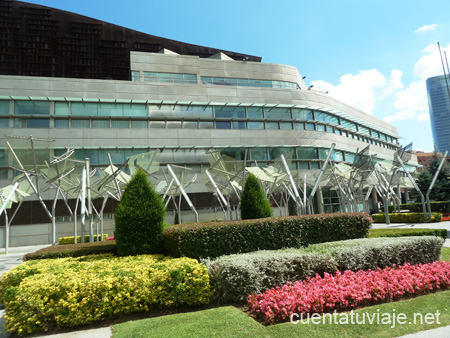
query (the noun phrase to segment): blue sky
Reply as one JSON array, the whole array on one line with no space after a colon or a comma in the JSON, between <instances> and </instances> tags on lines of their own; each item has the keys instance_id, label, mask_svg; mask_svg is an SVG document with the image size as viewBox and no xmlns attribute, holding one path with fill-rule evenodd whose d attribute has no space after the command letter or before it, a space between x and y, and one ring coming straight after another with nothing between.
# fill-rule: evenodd
<instances>
[{"instance_id":1,"label":"blue sky","mask_svg":"<svg viewBox=\"0 0 450 338\"><path fill-rule=\"evenodd\" d=\"M415 149L432 151L433 145L428 109L425 82L426 78L443 73L436 43L439 41L450 57L450 2L446 0L421 1L411 0L331 0L315 1L283 0L275 1L237 0L217 1L195 0L186 1L176 0L135 0L131 1L103 0L82 0L72 1L50 0L36 0L31 2L77 13L154 35L190 43L261 56L264 62L287 64L297 67L300 73L307 76L306 81L318 89L328 90L329 94L374 116L394 124L403 138L400 142L405 145L412 141Z\"/></svg>"}]
</instances>

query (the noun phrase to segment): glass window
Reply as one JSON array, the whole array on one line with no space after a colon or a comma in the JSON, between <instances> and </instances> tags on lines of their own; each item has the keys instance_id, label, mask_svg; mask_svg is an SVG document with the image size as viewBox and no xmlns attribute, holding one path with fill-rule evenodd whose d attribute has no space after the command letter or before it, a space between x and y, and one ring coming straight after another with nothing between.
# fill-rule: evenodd
<instances>
[{"instance_id":1,"label":"glass window","mask_svg":"<svg viewBox=\"0 0 450 338\"><path fill-rule=\"evenodd\" d=\"M379 138L379 132L374 130L371 130L371 135L377 138Z\"/></svg>"},{"instance_id":2,"label":"glass window","mask_svg":"<svg viewBox=\"0 0 450 338\"><path fill-rule=\"evenodd\" d=\"M344 156L342 151L334 150L332 156L333 158L332 159L336 161L344 161Z\"/></svg>"},{"instance_id":3,"label":"glass window","mask_svg":"<svg viewBox=\"0 0 450 338\"><path fill-rule=\"evenodd\" d=\"M216 121L216 129L231 129L231 122L229 121Z\"/></svg>"},{"instance_id":4,"label":"glass window","mask_svg":"<svg viewBox=\"0 0 450 338\"><path fill-rule=\"evenodd\" d=\"M198 122L196 121L184 121L183 124L183 128L188 129L197 129L198 125Z\"/></svg>"},{"instance_id":5,"label":"glass window","mask_svg":"<svg viewBox=\"0 0 450 338\"><path fill-rule=\"evenodd\" d=\"M264 129L264 122L248 122L248 129Z\"/></svg>"},{"instance_id":6,"label":"glass window","mask_svg":"<svg viewBox=\"0 0 450 338\"><path fill-rule=\"evenodd\" d=\"M140 72L138 71L131 71L132 82L133 81L140 81Z\"/></svg>"},{"instance_id":7,"label":"glass window","mask_svg":"<svg viewBox=\"0 0 450 338\"><path fill-rule=\"evenodd\" d=\"M305 128L305 126L303 122L299 123L294 123L294 129L300 130L304 130Z\"/></svg>"},{"instance_id":8,"label":"glass window","mask_svg":"<svg viewBox=\"0 0 450 338\"><path fill-rule=\"evenodd\" d=\"M130 117L145 117L148 115L147 110L147 105L145 104L124 104L122 105L123 111L123 116Z\"/></svg>"},{"instance_id":9,"label":"glass window","mask_svg":"<svg viewBox=\"0 0 450 338\"><path fill-rule=\"evenodd\" d=\"M341 119L341 125L347 128L355 131L357 130L356 125L356 124L352 122L347 120Z\"/></svg>"},{"instance_id":10,"label":"glass window","mask_svg":"<svg viewBox=\"0 0 450 338\"><path fill-rule=\"evenodd\" d=\"M69 120L67 119L68 120L62 119L56 119L55 118L54 123L55 128L69 128Z\"/></svg>"},{"instance_id":11,"label":"glass window","mask_svg":"<svg viewBox=\"0 0 450 338\"><path fill-rule=\"evenodd\" d=\"M150 124L150 128L165 128L165 121L151 121Z\"/></svg>"},{"instance_id":12,"label":"glass window","mask_svg":"<svg viewBox=\"0 0 450 338\"><path fill-rule=\"evenodd\" d=\"M313 123L307 123L305 124L306 130L315 130L315 124Z\"/></svg>"},{"instance_id":13,"label":"glass window","mask_svg":"<svg viewBox=\"0 0 450 338\"><path fill-rule=\"evenodd\" d=\"M299 169L304 170L309 170L309 162L307 161L299 161Z\"/></svg>"},{"instance_id":14,"label":"glass window","mask_svg":"<svg viewBox=\"0 0 450 338\"><path fill-rule=\"evenodd\" d=\"M15 101L15 114L18 115L49 115L50 113L50 102L46 101Z\"/></svg>"},{"instance_id":15,"label":"glass window","mask_svg":"<svg viewBox=\"0 0 450 338\"><path fill-rule=\"evenodd\" d=\"M61 115L66 116L70 115L69 103L67 102L55 102L55 115Z\"/></svg>"},{"instance_id":16,"label":"glass window","mask_svg":"<svg viewBox=\"0 0 450 338\"><path fill-rule=\"evenodd\" d=\"M199 124L199 128L202 129L213 129L213 122L204 122L200 121Z\"/></svg>"},{"instance_id":17,"label":"glass window","mask_svg":"<svg viewBox=\"0 0 450 338\"><path fill-rule=\"evenodd\" d=\"M9 127L9 118L2 118L4 119L0 119L0 127Z\"/></svg>"},{"instance_id":18,"label":"glass window","mask_svg":"<svg viewBox=\"0 0 450 338\"><path fill-rule=\"evenodd\" d=\"M215 117L224 118L245 118L245 107L241 107L237 106L236 107L230 106L215 106Z\"/></svg>"},{"instance_id":19,"label":"glass window","mask_svg":"<svg viewBox=\"0 0 450 338\"><path fill-rule=\"evenodd\" d=\"M386 141L386 135L381 133L379 133L380 137L381 140Z\"/></svg>"},{"instance_id":20,"label":"glass window","mask_svg":"<svg viewBox=\"0 0 450 338\"><path fill-rule=\"evenodd\" d=\"M201 118L212 118L212 106L200 106L178 105L149 105L149 115L152 117L158 117L163 118L168 117L172 117Z\"/></svg>"},{"instance_id":21,"label":"glass window","mask_svg":"<svg viewBox=\"0 0 450 338\"><path fill-rule=\"evenodd\" d=\"M334 128L334 133L340 135L341 134L341 130L337 128Z\"/></svg>"},{"instance_id":22,"label":"glass window","mask_svg":"<svg viewBox=\"0 0 450 338\"><path fill-rule=\"evenodd\" d=\"M247 148L230 148L220 149L221 148L218 149L222 155L226 155L234 159L243 161L244 159L245 161L245 155L247 152L247 161L249 158L249 152Z\"/></svg>"},{"instance_id":23,"label":"glass window","mask_svg":"<svg viewBox=\"0 0 450 338\"><path fill-rule=\"evenodd\" d=\"M333 133L334 132L333 127L329 126L326 126L326 131L330 133Z\"/></svg>"},{"instance_id":24,"label":"glass window","mask_svg":"<svg viewBox=\"0 0 450 338\"><path fill-rule=\"evenodd\" d=\"M319 124L316 125L316 130L319 131L325 131L325 125Z\"/></svg>"},{"instance_id":25,"label":"glass window","mask_svg":"<svg viewBox=\"0 0 450 338\"><path fill-rule=\"evenodd\" d=\"M345 152L345 161L348 162L353 163L355 155L352 153Z\"/></svg>"},{"instance_id":26,"label":"glass window","mask_svg":"<svg viewBox=\"0 0 450 338\"><path fill-rule=\"evenodd\" d=\"M90 121L88 120L72 120L71 123L71 127L74 128L90 128Z\"/></svg>"},{"instance_id":27,"label":"glass window","mask_svg":"<svg viewBox=\"0 0 450 338\"><path fill-rule=\"evenodd\" d=\"M358 125L358 131L363 134L368 135L370 135L370 131L369 128L365 127L361 125Z\"/></svg>"},{"instance_id":28,"label":"glass window","mask_svg":"<svg viewBox=\"0 0 450 338\"><path fill-rule=\"evenodd\" d=\"M0 100L0 115L9 115L9 111L10 101L8 100L9 101L4 100Z\"/></svg>"},{"instance_id":29,"label":"glass window","mask_svg":"<svg viewBox=\"0 0 450 338\"><path fill-rule=\"evenodd\" d=\"M247 110L247 114L249 119L262 119L263 117L263 111L262 107L248 107Z\"/></svg>"},{"instance_id":30,"label":"glass window","mask_svg":"<svg viewBox=\"0 0 450 338\"><path fill-rule=\"evenodd\" d=\"M292 109L292 114L294 119L307 120L313 120L313 114L312 110L306 109Z\"/></svg>"},{"instance_id":31,"label":"glass window","mask_svg":"<svg viewBox=\"0 0 450 338\"><path fill-rule=\"evenodd\" d=\"M310 163L310 167L312 170L315 169L320 169L320 162L316 161L311 161Z\"/></svg>"},{"instance_id":32,"label":"glass window","mask_svg":"<svg viewBox=\"0 0 450 338\"><path fill-rule=\"evenodd\" d=\"M291 112L289 108L265 108L264 111L265 111L265 115L267 119L273 119L277 120L284 119L291 119Z\"/></svg>"},{"instance_id":33,"label":"glass window","mask_svg":"<svg viewBox=\"0 0 450 338\"><path fill-rule=\"evenodd\" d=\"M320 149L318 149L319 153L319 158L322 159L326 159L327 155L328 157L329 149L318 148ZM331 158L332 160L333 158L333 153Z\"/></svg>"},{"instance_id":34,"label":"glass window","mask_svg":"<svg viewBox=\"0 0 450 338\"><path fill-rule=\"evenodd\" d=\"M266 129L270 129L274 130L275 129L279 129L278 122L266 122Z\"/></svg>"},{"instance_id":35,"label":"glass window","mask_svg":"<svg viewBox=\"0 0 450 338\"><path fill-rule=\"evenodd\" d=\"M339 121L337 117L333 115L323 112L316 111L315 114L315 120L320 121L336 124L340 124L337 122Z\"/></svg>"},{"instance_id":36,"label":"glass window","mask_svg":"<svg viewBox=\"0 0 450 338\"><path fill-rule=\"evenodd\" d=\"M131 128L147 128L148 126L148 122L146 121L133 121L132 119L131 124Z\"/></svg>"},{"instance_id":37,"label":"glass window","mask_svg":"<svg viewBox=\"0 0 450 338\"><path fill-rule=\"evenodd\" d=\"M292 129L292 123L288 122L280 122L280 129L288 130Z\"/></svg>"},{"instance_id":38,"label":"glass window","mask_svg":"<svg viewBox=\"0 0 450 338\"><path fill-rule=\"evenodd\" d=\"M50 119L20 119L16 118L15 121L15 127L20 128L49 128L50 124Z\"/></svg>"},{"instance_id":39,"label":"glass window","mask_svg":"<svg viewBox=\"0 0 450 338\"><path fill-rule=\"evenodd\" d=\"M108 120L92 120L92 128L110 128L110 121Z\"/></svg>"},{"instance_id":40,"label":"glass window","mask_svg":"<svg viewBox=\"0 0 450 338\"><path fill-rule=\"evenodd\" d=\"M149 72L144 72L144 81L149 82L154 82L181 83L197 83L197 74L171 73Z\"/></svg>"},{"instance_id":41,"label":"glass window","mask_svg":"<svg viewBox=\"0 0 450 338\"><path fill-rule=\"evenodd\" d=\"M286 157L286 154L291 153L292 153L292 159L294 159L296 158L295 153L295 148L287 148L289 147L283 148L273 148L269 147L269 158L270 160L274 160L280 158L283 153Z\"/></svg>"},{"instance_id":42,"label":"glass window","mask_svg":"<svg viewBox=\"0 0 450 338\"><path fill-rule=\"evenodd\" d=\"M129 128L129 121L127 120L112 120L111 123L111 127L114 128Z\"/></svg>"},{"instance_id":43,"label":"glass window","mask_svg":"<svg viewBox=\"0 0 450 338\"><path fill-rule=\"evenodd\" d=\"M256 160L257 161L267 160L267 148L263 147L264 148L251 148L251 160L254 161Z\"/></svg>"},{"instance_id":44,"label":"glass window","mask_svg":"<svg viewBox=\"0 0 450 338\"><path fill-rule=\"evenodd\" d=\"M74 116L97 116L98 114L98 104L96 103L75 102L74 102L72 102L71 105L71 115Z\"/></svg>"},{"instance_id":45,"label":"glass window","mask_svg":"<svg viewBox=\"0 0 450 338\"><path fill-rule=\"evenodd\" d=\"M232 123L233 129L247 129L247 126L245 121L233 121Z\"/></svg>"},{"instance_id":46,"label":"glass window","mask_svg":"<svg viewBox=\"0 0 450 338\"><path fill-rule=\"evenodd\" d=\"M298 159L318 159L317 149L315 148L311 148L303 147L301 148L297 148Z\"/></svg>"}]
</instances>

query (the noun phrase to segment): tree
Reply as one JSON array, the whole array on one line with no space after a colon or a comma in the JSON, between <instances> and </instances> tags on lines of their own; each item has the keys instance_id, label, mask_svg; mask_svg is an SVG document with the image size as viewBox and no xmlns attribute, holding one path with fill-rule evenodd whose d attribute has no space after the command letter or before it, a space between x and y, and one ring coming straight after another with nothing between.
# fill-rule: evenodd
<instances>
[{"instance_id":1,"label":"tree","mask_svg":"<svg viewBox=\"0 0 450 338\"><path fill-rule=\"evenodd\" d=\"M445 161L444 164L438 176L436 181L430 194L430 200L439 201L446 201L450 200L450 179L449 181L450 165ZM441 159L435 150L432 157L429 162L429 166L424 168L422 172L418 176L416 179L417 184L424 195L425 196L428 189L439 166ZM417 193L413 193L413 198L418 198Z\"/></svg>"},{"instance_id":2,"label":"tree","mask_svg":"<svg viewBox=\"0 0 450 338\"><path fill-rule=\"evenodd\" d=\"M146 173L140 168L126 186L115 212L115 237L117 245L117 254L120 256L146 254L153 254L161 252L161 243L164 220L165 220L165 207L161 198L150 185L147 179Z\"/></svg>"},{"instance_id":3,"label":"tree","mask_svg":"<svg viewBox=\"0 0 450 338\"><path fill-rule=\"evenodd\" d=\"M242 219L252 219L270 217L273 215L272 207L265 194L258 180L254 174L250 173L247 178L245 184L243 192L241 198L241 207L240 205Z\"/></svg>"}]
</instances>

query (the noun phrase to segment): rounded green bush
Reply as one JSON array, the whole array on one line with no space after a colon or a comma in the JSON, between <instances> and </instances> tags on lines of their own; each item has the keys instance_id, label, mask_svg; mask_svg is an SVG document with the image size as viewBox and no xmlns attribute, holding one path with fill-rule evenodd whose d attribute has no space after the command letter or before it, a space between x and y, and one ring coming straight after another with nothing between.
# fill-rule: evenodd
<instances>
[{"instance_id":1,"label":"rounded green bush","mask_svg":"<svg viewBox=\"0 0 450 338\"><path fill-rule=\"evenodd\" d=\"M254 174L250 173L247 178L245 184L241 199L241 204L240 208L241 212L241 217L244 221L244 219L253 219L270 217L273 215L273 211L271 205L266 196L258 180Z\"/></svg>"},{"instance_id":2,"label":"rounded green bush","mask_svg":"<svg viewBox=\"0 0 450 338\"><path fill-rule=\"evenodd\" d=\"M117 254L120 256L161 253L161 244L162 234L165 217L165 208L161 198L150 185L143 170L140 168L127 185L115 212L115 237L117 245Z\"/></svg>"}]
</instances>

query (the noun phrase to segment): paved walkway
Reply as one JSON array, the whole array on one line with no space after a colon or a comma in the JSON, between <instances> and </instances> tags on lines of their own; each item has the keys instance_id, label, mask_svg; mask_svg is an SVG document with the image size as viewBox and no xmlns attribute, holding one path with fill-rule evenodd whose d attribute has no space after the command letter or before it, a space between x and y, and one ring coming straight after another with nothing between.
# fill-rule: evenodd
<instances>
[{"instance_id":1,"label":"paved walkway","mask_svg":"<svg viewBox=\"0 0 450 338\"><path fill-rule=\"evenodd\" d=\"M49 245L42 245L40 246L16 247L10 248L8 255L0 254L0 276L4 271L8 271L12 268L22 263L22 258L26 253L33 252ZM92 329L55 334L42 334L34 337L61 338L81 338L85 337L92 338L108 338L112 337L111 327L104 328ZM445 222L426 224L416 223L418 224L390 224L390 225L379 223L373 225L373 228L412 228L447 229L450 233L450 220L449 222ZM431 337L436 338L450 338L450 326L446 326L439 328L420 332L403 336L400 338L427 338ZM0 309L0 338L10 337L12 335L3 331L4 317L4 310ZM447 239L444 244L445 247L450 247L450 239ZM4 253L4 250L0 249L0 253Z\"/></svg>"}]
</instances>

